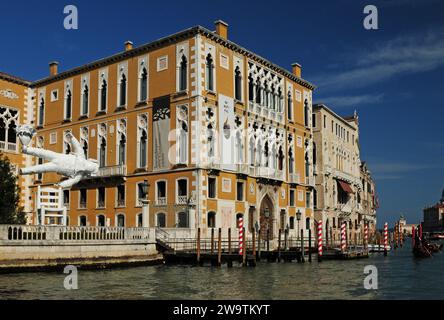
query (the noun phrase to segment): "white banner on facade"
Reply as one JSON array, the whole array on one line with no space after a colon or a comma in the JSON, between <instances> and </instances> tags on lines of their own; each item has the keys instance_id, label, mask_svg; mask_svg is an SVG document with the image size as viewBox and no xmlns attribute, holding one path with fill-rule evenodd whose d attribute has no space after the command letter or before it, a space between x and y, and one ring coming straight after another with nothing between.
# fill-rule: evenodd
<instances>
[{"instance_id":1,"label":"white banner on facade","mask_svg":"<svg viewBox=\"0 0 444 320\"><path fill-rule=\"evenodd\" d=\"M234 146L235 138L234 131L235 127L234 104L234 100L231 98L220 94L219 97L218 108L219 106L219 126L220 160L222 169L232 170L236 170L235 159L235 151Z\"/></svg>"}]
</instances>

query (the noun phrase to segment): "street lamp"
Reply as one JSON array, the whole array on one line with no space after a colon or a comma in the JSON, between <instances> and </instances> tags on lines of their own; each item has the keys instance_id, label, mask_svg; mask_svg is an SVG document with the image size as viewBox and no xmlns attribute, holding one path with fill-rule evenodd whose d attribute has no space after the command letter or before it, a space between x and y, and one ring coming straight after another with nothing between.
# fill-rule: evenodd
<instances>
[{"instance_id":1,"label":"street lamp","mask_svg":"<svg viewBox=\"0 0 444 320\"><path fill-rule=\"evenodd\" d=\"M144 198L140 200L142 203L143 208L142 217L142 227L144 228L148 228L149 226L149 199L148 201L149 195L149 188L150 186L147 180L144 180L144 181L141 185L143 197Z\"/></svg>"},{"instance_id":2,"label":"street lamp","mask_svg":"<svg viewBox=\"0 0 444 320\"><path fill-rule=\"evenodd\" d=\"M296 213L296 217L298 226L298 230L297 233L299 239L299 234L300 230L299 225L301 219L301 215L302 215L301 211L298 209Z\"/></svg>"}]
</instances>

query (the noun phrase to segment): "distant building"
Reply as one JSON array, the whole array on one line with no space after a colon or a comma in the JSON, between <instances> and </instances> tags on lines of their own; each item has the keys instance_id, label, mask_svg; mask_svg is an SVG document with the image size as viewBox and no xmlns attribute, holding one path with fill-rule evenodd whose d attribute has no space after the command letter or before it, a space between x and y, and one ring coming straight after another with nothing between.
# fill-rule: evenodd
<instances>
[{"instance_id":1,"label":"distant building","mask_svg":"<svg viewBox=\"0 0 444 320\"><path fill-rule=\"evenodd\" d=\"M412 233L412 227L417 225L413 224L407 224L407 222L403 215L401 215L399 221L398 219L398 223L400 227L401 233L405 235L411 235Z\"/></svg>"},{"instance_id":2,"label":"distant building","mask_svg":"<svg viewBox=\"0 0 444 320\"><path fill-rule=\"evenodd\" d=\"M424 217L423 228L424 232L439 232L444 231L444 189L441 198L439 202L432 206L426 207L423 211Z\"/></svg>"},{"instance_id":3,"label":"distant building","mask_svg":"<svg viewBox=\"0 0 444 320\"><path fill-rule=\"evenodd\" d=\"M315 219L325 221L325 236L326 240L340 241L341 224L345 222L347 226L347 236L350 242L363 240L364 222L368 223L370 236L374 231L376 223L375 185L365 164L360 158L359 139L359 123L357 114L347 117L340 116L327 106L323 104L315 104L313 108L313 166L315 178L314 203Z\"/></svg>"}]
</instances>

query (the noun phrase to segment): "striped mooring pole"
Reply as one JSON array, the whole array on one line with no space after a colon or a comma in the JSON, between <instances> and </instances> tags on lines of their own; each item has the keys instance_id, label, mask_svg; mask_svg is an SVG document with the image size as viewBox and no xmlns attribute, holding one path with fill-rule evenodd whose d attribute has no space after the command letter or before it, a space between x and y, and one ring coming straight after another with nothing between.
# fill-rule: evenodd
<instances>
[{"instance_id":1,"label":"striped mooring pole","mask_svg":"<svg viewBox=\"0 0 444 320\"><path fill-rule=\"evenodd\" d=\"M367 250L368 246L368 223L365 223L364 221L364 249Z\"/></svg>"},{"instance_id":2,"label":"striped mooring pole","mask_svg":"<svg viewBox=\"0 0 444 320\"><path fill-rule=\"evenodd\" d=\"M346 223L344 222L342 222L341 229L341 250L343 253L346 249Z\"/></svg>"},{"instance_id":3,"label":"striped mooring pole","mask_svg":"<svg viewBox=\"0 0 444 320\"><path fill-rule=\"evenodd\" d=\"M384 225L384 256L387 256L388 238L388 225L387 221Z\"/></svg>"},{"instance_id":4,"label":"striped mooring pole","mask_svg":"<svg viewBox=\"0 0 444 320\"><path fill-rule=\"evenodd\" d=\"M239 255L243 255L244 246L243 233L243 218L241 217L240 216L238 224L239 230Z\"/></svg>"},{"instance_id":5,"label":"striped mooring pole","mask_svg":"<svg viewBox=\"0 0 444 320\"><path fill-rule=\"evenodd\" d=\"M321 219L318 223L318 261L321 261L322 259L323 251L323 247L322 230L322 221Z\"/></svg>"}]
</instances>

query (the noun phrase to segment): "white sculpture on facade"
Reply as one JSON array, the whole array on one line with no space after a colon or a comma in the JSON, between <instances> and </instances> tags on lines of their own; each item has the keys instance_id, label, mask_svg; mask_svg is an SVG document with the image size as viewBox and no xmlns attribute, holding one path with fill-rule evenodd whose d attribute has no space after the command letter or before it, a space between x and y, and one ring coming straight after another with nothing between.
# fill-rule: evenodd
<instances>
[{"instance_id":1,"label":"white sculpture on facade","mask_svg":"<svg viewBox=\"0 0 444 320\"><path fill-rule=\"evenodd\" d=\"M97 175L99 168L97 160L85 158L84 151L76 138L69 131L66 135L67 140L71 145L73 152L69 154L58 153L40 148L29 147L30 142L36 133L35 129L30 125L17 126L16 133L22 144L22 153L44 159L50 162L30 167L21 169L19 174L26 175L50 172L54 172L70 179L63 181L56 186L63 188L69 188L80 182L83 179Z\"/></svg>"}]
</instances>

